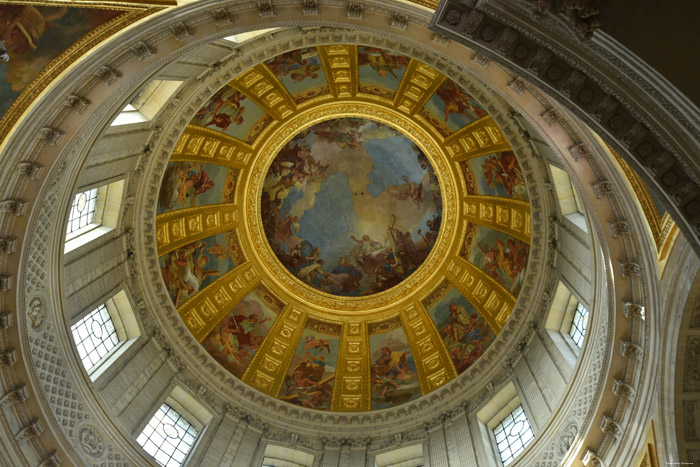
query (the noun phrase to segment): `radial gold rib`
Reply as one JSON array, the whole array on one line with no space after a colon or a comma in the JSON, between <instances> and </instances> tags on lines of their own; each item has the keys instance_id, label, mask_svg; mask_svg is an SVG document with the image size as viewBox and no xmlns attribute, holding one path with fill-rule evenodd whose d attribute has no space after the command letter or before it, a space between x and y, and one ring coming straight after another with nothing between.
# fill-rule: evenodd
<instances>
[{"instance_id":1,"label":"radial gold rib","mask_svg":"<svg viewBox=\"0 0 700 467\"><path fill-rule=\"evenodd\" d=\"M208 286L205 290L196 294L178 308L178 313L197 340L201 342L234 306L242 300L259 281L259 273L252 267L251 263L247 262L233 269Z\"/></svg>"},{"instance_id":2,"label":"radial gold rib","mask_svg":"<svg viewBox=\"0 0 700 467\"><path fill-rule=\"evenodd\" d=\"M161 256L194 241L234 229L237 224L236 204L215 204L210 205L181 209L163 213L156 216L156 235L158 255Z\"/></svg>"},{"instance_id":3,"label":"radial gold rib","mask_svg":"<svg viewBox=\"0 0 700 467\"><path fill-rule=\"evenodd\" d=\"M456 161L460 161L492 153L511 150L510 146L504 135L498 126L493 120L491 116L485 116L471 123L460 129L446 139L444 145L450 157Z\"/></svg>"},{"instance_id":4,"label":"radial gold rib","mask_svg":"<svg viewBox=\"0 0 700 467\"><path fill-rule=\"evenodd\" d=\"M244 168L248 162L252 153L252 149L250 145L221 132L195 125L189 124L179 139L170 158L169 162L184 161L191 161L219 165L234 168Z\"/></svg>"},{"instance_id":5,"label":"radial gold rib","mask_svg":"<svg viewBox=\"0 0 700 467\"><path fill-rule=\"evenodd\" d=\"M515 304L516 298L504 287L472 263L458 257L452 259L447 268L447 277L450 281L459 291L477 310L484 318L495 333L499 334Z\"/></svg>"},{"instance_id":6,"label":"radial gold rib","mask_svg":"<svg viewBox=\"0 0 700 467\"><path fill-rule=\"evenodd\" d=\"M422 394L425 395L445 384L457 376L456 370L432 320L423 306L420 302L416 302L409 307L400 311L400 316L415 362Z\"/></svg>"},{"instance_id":7,"label":"radial gold rib","mask_svg":"<svg viewBox=\"0 0 700 467\"><path fill-rule=\"evenodd\" d=\"M331 411L349 412L366 411L371 410L371 385L369 361L369 344L366 326L364 322L351 322L343 324L342 336L338 358L339 364L336 369L336 380L331 405Z\"/></svg>"},{"instance_id":8,"label":"radial gold rib","mask_svg":"<svg viewBox=\"0 0 700 467\"><path fill-rule=\"evenodd\" d=\"M242 378L244 382L272 397L277 397L281 390L290 365L294 356L298 342L303 331L307 314L289 305L276 318L266 337L258 349Z\"/></svg>"},{"instance_id":9,"label":"radial gold rib","mask_svg":"<svg viewBox=\"0 0 700 467\"><path fill-rule=\"evenodd\" d=\"M471 195L464 197L465 219L474 223L492 228L510 235L528 244L530 243L530 205L527 201L491 196L477 196Z\"/></svg>"},{"instance_id":10,"label":"radial gold rib","mask_svg":"<svg viewBox=\"0 0 700 467\"><path fill-rule=\"evenodd\" d=\"M283 120L291 115L293 115L296 109L296 105L286 89L278 79L265 64L259 64L252 69L242 74L229 84L256 104L263 110L277 120Z\"/></svg>"},{"instance_id":11,"label":"radial gold rib","mask_svg":"<svg viewBox=\"0 0 700 467\"><path fill-rule=\"evenodd\" d=\"M434 69L412 58L408 65L400 83L394 99L394 104L397 109L410 115L418 113L445 79L445 76Z\"/></svg>"},{"instance_id":12,"label":"radial gold rib","mask_svg":"<svg viewBox=\"0 0 700 467\"><path fill-rule=\"evenodd\" d=\"M317 47L331 94L335 97L341 97L345 98L357 96L359 84L357 61L357 47L353 45L330 45Z\"/></svg>"}]
</instances>

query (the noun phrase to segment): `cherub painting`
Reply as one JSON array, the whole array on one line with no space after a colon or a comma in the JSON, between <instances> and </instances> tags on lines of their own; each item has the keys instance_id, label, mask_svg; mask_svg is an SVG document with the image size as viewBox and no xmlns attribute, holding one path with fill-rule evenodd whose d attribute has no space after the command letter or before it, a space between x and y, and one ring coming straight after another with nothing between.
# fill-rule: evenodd
<instances>
[{"instance_id":1,"label":"cherub painting","mask_svg":"<svg viewBox=\"0 0 700 467\"><path fill-rule=\"evenodd\" d=\"M289 93L293 97L305 91L327 85L323 68L318 52L315 47L310 47L287 52L277 56L266 62L267 67L278 77Z\"/></svg>"},{"instance_id":2,"label":"cherub painting","mask_svg":"<svg viewBox=\"0 0 700 467\"><path fill-rule=\"evenodd\" d=\"M50 62L91 30L122 13L118 10L4 4L0 4L0 115L4 114L14 100Z\"/></svg>"},{"instance_id":3,"label":"cherub painting","mask_svg":"<svg viewBox=\"0 0 700 467\"><path fill-rule=\"evenodd\" d=\"M267 117L264 111L244 95L227 84L212 96L208 102L195 115L190 123L223 132L237 139L248 142L249 134L261 120Z\"/></svg>"},{"instance_id":4,"label":"cherub painting","mask_svg":"<svg viewBox=\"0 0 700 467\"><path fill-rule=\"evenodd\" d=\"M403 328L398 327L391 331L379 334L370 334L372 393L372 410L387 408L413 400L421 395L414 361Z\"/></svg>"},{"instance_id":5,"label":"cherub painting","mask_svg":"<svg viewBox=\"0 0 700 467\"><path fill-rule=\"evenodd\" d=\"M460 374L472 365L484 352L496 336L487 323L470 302L465 299L455 288L450 288L444 296L432 306L428 310L445 344L457 370Z\"/></svg>"},{"instance_id":6,"label":"cherub painting","mask_svg":"<svg viewBox=\"0 0 700 467\"><path fill-rule=\"evenodd\" d=\"M474 158L467 161L469 171L464 173L472 172L471 178L476 189L476 194L509 197L528 201L527 189L522 170L515 155L512 151L505 151L500 153L486 155Z\"/></svg>"},{"instance_id":7,"label":"cherub painting","mask_svg":"<svg viewBox=\"0 0 700 467\"><path fill-rule=\"evenodd\" d=\"M529 245L506 234L479 225L470 259L473 262L499 283L508 289L515 295L519 293L527 264L529 251Z\"/></svg>"},{"instance_id":8,"label":"cherub painting","mask_svg":"<svg viewBox=\"0 0 700 467\"><path fill-rule=\"evenodd\" d=\"M227 169L223 167L214 165L189 162L170 162L168 166L159 192L158 213L168 210L222 202L222 189L224 185Z\"/></svg>"},{"instance_id":9,"label":"cherub painting","mask_svg":"<svg viewBox=\"0 0 700 467\"><path fill-rule=\"evenodd\" d=\"M381 86L396 91L410 60L408 57L390 52L383 49L372 47L358 47L358 57L359 77L361 82Z\"/></svg>"},{"instance_id":10,"label":"cherub painting","mask_svg":"<svg viewBox=\"0 0 700 467\"><path fill-rule=\"evenodd\" d=\"M255 353L260 346L276 316L274 312L259 296L255 290L245 297L207 336L202 343L212 356L237 377L241 377Z\"/></svg>"},{"instance_id":11,"label":"cherub painting","mask_svg":"<svg viewBox=\"0 0 700 467\"><path fill-rule=\"evenodd\" d=\"M290 367L280 394L280 399L309 408L328 410L330 406L334 384L339 340L337 336L325 335L321 336L317 331L307 328L303 333Z\"/></svg>"},{"instance_id":12,"label":"cherub painting","mask_svg":"<svg viewBox=\"0 0 700 467\"><path fill-rule=\"evenodd\" d=\"M445 126L449 131L453 132L474 121L488 114L476 101L472 96L467 93L452 80L446 79L440 86L426 104L424 109L433 114L435 118L440 120L440 126Z\"/></svg>"},{"instance_id":13,"label":"cherub painting","mask_svg":"<svg viewBox=\"0 0 700 467\"><path fill-rule=\"evenodd\" d=\"M183 246L159 258L163 278L166 286L176 307L180 305L212 282L218 277L234 267L231 257L225 246L225 234L218 234Z\"/></svg>"}]
</instances>

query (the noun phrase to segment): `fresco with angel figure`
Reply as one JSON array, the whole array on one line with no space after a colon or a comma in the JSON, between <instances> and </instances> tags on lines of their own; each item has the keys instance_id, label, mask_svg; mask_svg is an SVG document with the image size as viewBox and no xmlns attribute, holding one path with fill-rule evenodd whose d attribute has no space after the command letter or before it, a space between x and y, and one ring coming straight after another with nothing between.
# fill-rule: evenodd
<instances>
[{"instance_id":1,"label":"fresco with angel figure","mask_svg":"<svg viewBox=\"0 0 700 467\"><path fill-rule=\"evenodd\" d=\"M282 264L301 281L318 290L339 296L360 296L380 292L400 283L423 263L437 239L442 215L442 201L438 180L427 157L410 139L387 125L372 120L356 118L341 118L321 122L297 135L283 147L269 168L262 192L261 213L264 230L271 247Z\"/></svg>"}]
</instances>

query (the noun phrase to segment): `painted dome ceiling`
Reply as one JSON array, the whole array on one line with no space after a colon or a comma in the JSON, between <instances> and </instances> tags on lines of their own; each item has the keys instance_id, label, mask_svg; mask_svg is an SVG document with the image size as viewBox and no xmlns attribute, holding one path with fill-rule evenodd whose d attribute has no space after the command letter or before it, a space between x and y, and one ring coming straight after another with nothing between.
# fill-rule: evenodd
<instances>
[{"instance_id":1,"label":"painted dome ceiling","mask_svg":"<svg viewBox=\"0 0 700 467\"><path fill-rule=\"evenodd\" d=\"M422 62L387 50L361 46L333 45L289 51L247 70L214 94L193 117L170 158L161 186L156 216L158 251L163 280L182 319L208 353L231 373L260 391L293 404L320 410L363 411L389 408L425 395L467 371L497 338L515 304L527 267L530 238L530 207L521 168L506 139L482 105L457 84Z\"/></svg>"}]
</instances>

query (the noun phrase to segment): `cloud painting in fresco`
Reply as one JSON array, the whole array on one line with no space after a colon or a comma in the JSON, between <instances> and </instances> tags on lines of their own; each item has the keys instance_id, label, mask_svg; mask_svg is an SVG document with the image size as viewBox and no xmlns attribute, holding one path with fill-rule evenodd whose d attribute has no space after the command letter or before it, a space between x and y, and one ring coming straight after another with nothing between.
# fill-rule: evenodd
<instances>
[{"instance_id":1,"label":"cloud painting in fresco","mask_svg":"<svg viewBox=\"0 0 700 467\"><path fill-rule=\"evenodd\" d=\"M441 299L427 310L446 346L449 354L459 374L463 372L473 364L484 352L496 337L493 331L473 305L452 286Z\"/></svg>"},{"instance_id":2,"label":"cloud painting in fresco","mask_svg":"<svg viewBox=\"0 0 700 467\"><path fill-rule=\"evenodd\" d=\"M397 90L410 59L408 57L378 48L360 46L358 49L358 71L359 79L362 84L368 84L383 87L393 91Z\"/></svg>"},{"instance_id":3,"label":"cloud painting in fresco","mask_svg":"<svg viewBox=\"0 0 700 467\"><path fill-rule=\"evenodd\" d=\"M277 315L261 298L256 290L253 290L229 313L219 323L207 336L201 343L216 360L237 377L241 377L270 329Z\"/></svg>"},{"instance_id":4,"label":"cloud painting in fresco","mask_svg":"<svg viewBox=\"0 0 700 467\"><path fill-rule=\"evenodd\" d=\"M222 275L234 268L234 263L226 241L225 232L204 239L193 242L164 255L159 258L162 275L166 286L176 307L180 305L195 294L208 286Z\"/></svg>"},{"instance_id":5,"label":"cloud painting in fresco","mask_svg":"<svg viewBox=\"0 0 700 467\"><path fill-rule=\"evenodd\" d=\"M122 13L122 11L99 9L2 4L0 8L0 39L9 57L9 62L0 64L0 115L4 114L19 95L51 62L75 42L95 28Z\"/></svg>"},{"instance_id":6,"label":"cloud painting in fresco","mask_svg":"<svg viewBox=\"0 0 700 467\"><path fill-rule=\"evenodd\" d=\"M256 134L256 129L266 114L263 110L244 95L229 86L225 86L212 96L207 104L200 109L190 123L222 132L237 139L251 143L254 138L250 134Z\"/></svg>"},{"instance_id":7,"label":"cloud painting in fresco","mask_svg":"<svg viewBox=\"0 0 700 467\"><path fill-rule=\"evenodd\" d=\"M327 86L327 83L322 64L316 48L311 47L287 52L277 56L265 63L278 78L285 87L290 95L294 96L314 88L323 86Z\"/></svg>"},{"instance_id":8,"label":"cloud painting in fresco","mask_svg":"<svg viewBox=\"0 0 700 467\"><path fill-rule=\"evenodd\" d=\"M506 151L498 153L486 155L467 160L474 174L474 179L477 186L478 194L483 195L507 197L528 201L528 196L525 182L522 170L513 151Z\"/></svg>"},{"instance_id":9,"label":"cloud painting in fresco","mask_svg":"<svg viewBox=\"0 0 700 467\"><path fill-rule=\"evenodd\" d=\"M268 241L282 264L300 280L321 291L342 296L356 296L374 293L393 287L411 274L422 264L436 241L442 214L442 201L436 175L426 157L412 141L386 125L365 119L345 118L321 122L291 140L281 151L271 165L264 183L261 205L263 224Z\"/></svg>"},{"instance_id":10,"label":"cloud painting in fresco","mask_svg":"<svg viewBox=\"0 0 700 467\"><path fill-rule=\"evenodd\" d=\"M478 225L469 260L474 264L516 296L517 296L522 286L529 255L529 245L502 232Z\"/></svg>"},{"instance_id":11,"label":"cloud painting in fresco","mask_svg":"<svg viewBox=\"0 0 700 467\"><path fill-rule=\"evenodd\" d=\"M310 408L329 411L334 387L339 345L339 340L337 336L325 334L310 328L308 324L301 337L287 374L279 397L284 401Z\"/></svg>"},{"instance_id":12,"label":"cloud painting in fresco","mask_svg":"<svg viewBox=\"0 0 700 467\"><path fill-rule=\"evenodd\" d=\"M393 407L408 402L421 396L421 393L414 360L403 328L399 327L388 332L370 335L369 339L370 353L372 410L378 410Z\"/></svg>"},{"instance_id":13,"label":"cloud painting in fresco","mask_svg":"<svg viewBox=\"0 0 700 467\"><path fill-rule=\"evenodd\" d=\"M227 184L227 172L232 169L215 165L192 162L170 162L167 167L159 194L157 213L161 213L170 210L221 203L224 197L224 189Z\"/></svg>"},{"instance_id":14,"label":"cloud painting in fresco","mask_svg":"<svg viewBox=\"0 0 700 467\"><path fill-rule=\"evenodd\" d=\"M488 114L475 99L450 79L446 79L426 103L425 108L436 118L442 122L450 131L454 132L472 122Z\"/></svg>"}]
</instances>

